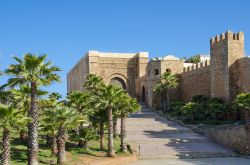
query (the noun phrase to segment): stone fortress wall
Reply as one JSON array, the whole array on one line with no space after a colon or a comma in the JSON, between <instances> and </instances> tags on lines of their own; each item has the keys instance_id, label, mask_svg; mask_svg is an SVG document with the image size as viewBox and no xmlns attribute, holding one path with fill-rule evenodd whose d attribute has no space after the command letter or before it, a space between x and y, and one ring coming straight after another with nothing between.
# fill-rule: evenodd
<instances>
[{"instance_id":1,"label":"stone fortress wall","mask_svg":"<svg viewBox=\"0 0 250 165\"><path fill-rule=\"evenodd\" d=\"M76 90L81 90L81 86L88 74L96 74L102 77L107 84L117 81L125 82L125 88L133 97L137 97L138 101L146 102L150 106L159 106L160 101L160 97L153 92L155 85L160 78L160 75L166 71L171 71L172 74L176 74L179 80L179 88L170 91L170 101L177 101L177 100L186 102L191 100L194 95L204 95L210 97L219 97L223 98L227 101L231 101L235 96L237 94L243 92L250 92L250 57L245 57L244 50L244 32L235 33L228 31L219 36L213 37L210 41L210 56L202 56L202 62L197 64L187 63L180 59L171 55L169 55L163 58L152 59L148 61L148 52L130 53L104 53L96 51L89 51L68 74L68 92Z\"/></svg>"},{"instance_id":2,"label":"stone fortress wall","mask_svg":"<svg viewBox=\"0 0 250 165\"><path fill-rule=\"evenodd\" d=\"M88 53L83 57L82 57L80 61L68 72L67 77L67 89L68 93L72 92L73 91L77 91L82 89L82 84L86 78L89 73L89 65L88 60L89 62Z\"/></svg>"},{"instance_id":3,"label":"stone fortress wall","mask_svg":"<svg viewBox=\"0 0 250 165\"><path fill-rule=\"evenodd\" d=\"M181 75L180 84L181 96L180 100L181 100L186 102L191 100L193 96L198 95L202 95L210 97L211 89L211 83L210 85L211 79L211 73L210 68L211 70L210 61L206 61L196 64L191 65L193 66L184 67L183 72Z\"/></svg>"},{"instance_id":4,"label":"stone fortress wall","mask_svg":"<svg viewBox=\"0 0 250 165\"><path fill-rule=\"evenodd\" d=\"M95 51L89 51L73 68L67 75L68 87L68 92L77 91L82 90L82 85L86 79L87 75L91 74L95 74L103 78L104 82L107 84L114 83L119 84L125 89L126 89L131 96L140 98L140 94L143 83L145 78L146 72L146 67L148 60L148 52L130 53L106 53Z\"/></svg>"}]
</instances>

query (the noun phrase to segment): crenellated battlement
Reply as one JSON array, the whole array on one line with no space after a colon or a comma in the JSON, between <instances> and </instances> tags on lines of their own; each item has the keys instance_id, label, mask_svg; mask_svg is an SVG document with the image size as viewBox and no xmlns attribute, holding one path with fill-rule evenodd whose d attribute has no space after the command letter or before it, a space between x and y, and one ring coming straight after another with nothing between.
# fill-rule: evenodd
<instances>
[{"instance_id":1,"label":"crenellated battlement","mask_svg":"<svg viewBox=\"0 0 250 165\"><path fill-rule=\"evenodd\" d=\"M223 33L214 37L212 37L210 41L210 45L212 45L220 42L223 41L228 40L226 41L232 40L236 40L245 42L244 41L244 33L240 31L241 32L235 33L234 33L229 30L225 33Z\"/></svg>"},{"instance_id":2,"label":"crenellated battlement","mask_svg":"<svg viewBox=\"0 0 250 165\"><path fill-rule=\"evenodd\" d=\"M191 65L192 66L185 67L183 68L183 72L188 72L196 70L202 68L207 68L205 67L210 66L210 60L206 60L206 61Z\"/></svg>"}]
</instances>

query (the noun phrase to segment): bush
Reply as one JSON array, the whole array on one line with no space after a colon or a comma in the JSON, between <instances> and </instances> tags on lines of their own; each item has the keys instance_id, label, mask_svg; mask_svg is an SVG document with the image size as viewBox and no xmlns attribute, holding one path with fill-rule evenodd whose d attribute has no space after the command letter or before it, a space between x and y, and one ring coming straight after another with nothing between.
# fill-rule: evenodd
<instances>
[{"instance_id":1,"label":"bush","mask_svg":"<svg viewBox=\"0 0 250 165\"><path fill-rule=\"evenodd\" d=\"M181 110L182 106L186 105L182 102L178 101L171 103L171 109L170 110L171 114L176 115L182 116L180 115L182 115L182 111Z\"/></svg>"},{"instance_id":2,"label":"bush","mask_svg":"<svg viewBox=\"0 0 250 165\"><path fill-rule=\"evenodd\" d=\"M189 102L187 103L183 106L182 106L181 110L183 115L185 115L190 122L193 123L197 116L196 113L197 115L198 108L198 104L195 102Z\"/></svg>"},{"instance_id":3,"label":"bush","mask_svg":"<svg viewBox=\"0 0 250 165\"><path fill-rule=\"evenodd\" d=\"M224 112L226 112L229 108L229 106L224 102L225 101L219 98L213 98L211 99L210 99L208 103L208 107L207 114L212 116L215 120L221 120L225 118L225 116Z\"/></svg>"},{"instance_id":4,"label":"bush","mask_svg":"<svg viewBox=\"0 0 250 165\"><path fill-rule=\"evenodd\" d=\"M238 94L235 99L235 101L234 101L237 106L237 107L242 108L245 110L250 110L250 93L240 93L242 94Z\"/></svg>"},{"instance_id":5,"label":"bush","mask_svg":"<svg viewBox=\"0 0 250 165\"><path fill-rule=\"evenodd\" d=\"M192 123L195 121L202 121L210 119L215 120L221 120L225 118L225 116L224 112L227 112L229 109L229 107L222 99L218 98L213 98L211 99L205 96L201 95L197 95L192 98L192 101L185 104L181 102L175 102L171 105L172 113L173 114L179 116L185 117L186 119Z\"/></svg>"}]
</instances>

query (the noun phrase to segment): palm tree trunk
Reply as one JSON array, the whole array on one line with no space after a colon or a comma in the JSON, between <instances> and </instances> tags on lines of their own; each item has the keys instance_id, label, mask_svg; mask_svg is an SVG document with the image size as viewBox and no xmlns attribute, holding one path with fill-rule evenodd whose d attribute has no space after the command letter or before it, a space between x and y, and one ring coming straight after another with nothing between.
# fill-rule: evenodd
<instances>
[{"instance_id":1,"label":"palm tree trunk","mask_svg":"<svg viewBox=\"0 0 250 165\"><path fill-rule=\"evenodd\" d=\"M2 143L3 141L2 154L2 161L1 159L2 165L10 165L10 133L8 129L4 128L3 133L3 138Z\"/></svg>"},{"instance_id":2,"label":"palm tree trunk","mask_svg":"<svg viewBox=\"0 0 250 165\"><path fill-rule=\"evenodd\" d=\"M161 108L163 111L164 107L164 95L165 94L161 93Z\"/></svg>"},{"instance_id":3,"label":"palm tree trunk","mask_svg":"<svg viewBox=\"0 0 250 165\"><path fill-rule=\"evenodd\" d=\"M117 122L118 119L116 117L113 122L113 135L115 139L118 135Z\"/></svg>"},{"instance_id":4,"label":"palm tree trunk","mask_svg":"<svg viewBox=\"0 0 250 165\"><path fill-rule=\"evenodd\" d=\"M109 124L108 133L108 156L111 157L115 157L115 154L113 140L113 120L112 109L110 106L108 109L108 120Z\"/></svg>"},{"instance_id":5,"label":"palm tree trunk","mask_svg":"<svg viewBox=\"0 0 250 165\"><path fill-rule=\"evenodd\" d=\"M80 130L78 126L77 126L76 130L76 134L79 139L78 142L78 147L83 147L84 142L83 141L80 137ZM79 109L78 110L80 113Z\"/></svg>"},{"instance_id":6,"label":"palm tree trunk","mask_svg":"<svg viewBox=\"0 0 250 165\"><path fill-rule=\"evenodd\" d=\"M38 152L39 148L38 139L38 123L39 115L36 103L36 100L37 86L35 82L32 82L31 85L31 100L30 109L28 112L28 117L32 118L31 119L31 122L29 122L28 127L28 165L38 165Z\"/></svg>"},{"instance_id":7,"label":"palm tree trunk","mask_svg":"<svg viewBox=\"0 0 250 165\"><path fill-rule=\"evenodd\" d=\"M126 138L126 118L127 117L123 116L121 118L121 148L122 152L123 152L127 153L127 149Z\"/></svg>"},{"instance_id":8,"label":"palm tree trunk","mask_svg":"<svg viewBox=\"0 0 250 165\"><path fill-rule=\"evenodd\" d=\"M104 150L104 124L102 120L100 123L100 132L99 130L100 138L100 150Z\"/></svg>"},{"instance_id":9,"label":"palm tree trunk","mask_svg":"<svg viewBox=\"0 0 250 165\"><path fill-rule=\"evenodd\" d=\"M169 112L170 108L170 99L169 94L170 93L166 92L167 104L167 109Z\"/></svg>"},{"instance_id":10,"label":"palm tree trunk","mask_svg":"<svg viewBox=\"0 0 250 165\"><path fill-rule=\"evenodd\" d=\"M65 133L65 129L63 128L59 128L59 130L57 138L57 145L58 149L57 156L57 164L61 165L66 164L65 148L65 139L66 141Z\"/></svg>"},{"instance_id":11,"label":"palm tree trunk","mask_svg":"<svg viewBox=\"0 0 250 165\"><path fill-rule=\"evenodd\" d=\"M163 94L163 110L165 113L166 109L166 105L165 92Z\"/></svg>"},{"instance_id":12,"label":"palm tree trunk","mask_svg":"<svg viewBox=\"0 0 250 165\"><path fill-rule=\"evenodd\" d=\"M55 156L57 153L57 141L56 136L51 136L51 147L50 145L51 149L51 156Z\"/></svg>"}]
</instances>

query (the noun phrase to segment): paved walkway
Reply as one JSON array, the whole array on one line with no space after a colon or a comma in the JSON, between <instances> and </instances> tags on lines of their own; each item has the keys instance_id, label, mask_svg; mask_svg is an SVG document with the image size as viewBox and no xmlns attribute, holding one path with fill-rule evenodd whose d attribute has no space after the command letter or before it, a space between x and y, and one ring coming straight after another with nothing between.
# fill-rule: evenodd
<instances>
[{"instance_id":1,"label":"paved walkway","mask_svg":"<svg viewBox=\"0 0 250 165\"><path fill-rule=\"evenodd\" d=\"M178 164L188 165L193 164L223 164L220 162L224 162L224 164L234 164L241 165L250 164L250 159L239 158L231 157L235 155L230 149L223 146L217 144L209 139L194 132L189 128L184 127L174 122L170 121L165 118L160 116L149 108L143 105L143 109L139 112L131 116L127 121L127 138L128 142L137 153L140 160L137 162L128 165L147 165L151 164L155 165Z\"/></svg>"}]
</instances>

